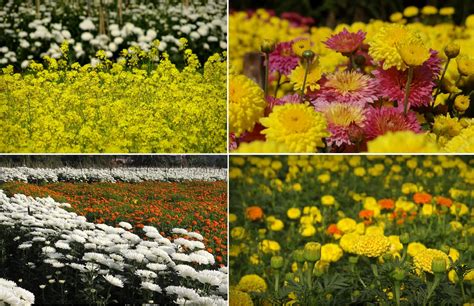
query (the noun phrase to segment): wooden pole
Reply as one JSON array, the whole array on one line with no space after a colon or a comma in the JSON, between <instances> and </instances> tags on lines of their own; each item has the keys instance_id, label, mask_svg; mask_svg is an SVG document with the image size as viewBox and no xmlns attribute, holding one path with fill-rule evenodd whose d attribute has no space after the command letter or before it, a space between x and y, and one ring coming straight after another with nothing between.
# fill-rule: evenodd
<instances>
[{"instance_id":1,"label":"wooden pole","mask_svg":"<svg viewBox=\"0 0 474 306\"><path fill-rule=\"evenodd\" d=\"M118 0L118 17L119 25L122 25L122 7L123 5L122 0Z\"/></svg>"},{"instance_id":2,"label":"wooden pole","mask_svg":"<svg viewBox=\"0 0 474 306\"><path fill-rule=\"evenodd\" d=\"M40 17L40 0L35 0L36 8L36 19L39 19Z\"/></svg>"}]
</instances>

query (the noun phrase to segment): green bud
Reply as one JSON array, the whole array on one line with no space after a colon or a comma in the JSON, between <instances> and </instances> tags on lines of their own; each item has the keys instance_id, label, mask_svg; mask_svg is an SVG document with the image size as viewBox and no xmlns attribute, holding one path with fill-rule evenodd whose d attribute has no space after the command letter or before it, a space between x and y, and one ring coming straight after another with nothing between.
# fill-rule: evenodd
<instances>
[{"instance_id":1,"label":"green bud","mask_svg":"<svg viewBox=\"0 0 474 306\"><path fill-rule=\"evenodd\" d=\"M304 250L302 249L298 249L293 252L293 256L294 260L298 263L303 263L305 260L304 254Z\"/></svg>"},{"instance_id":2,"label":"green bud","mask_svg":"<svg viewBox=\"0 0 474 306\"><path fill-rule=\"evenodd\" d=\"M447 45L444 50L445 55L449 58L454 58L458 56L460 52L460 48L459 44L455 43L451 43Z\"/></svg>"},{"instance_id":3,"label":"green bud","mask_svg":"<svg viewBox=\"0 0 474 306\"><path fill-rule=\"evenodd\" d=\"M400 235L400 242L403 244L408 244L410 240L410 237L408 233L402 233L404 234Z\"/></svg>"},{"instance_id":4,"label":"green bud","mask_svg":"<svg viewBox=\"0 0 474 306\"><path fill-rule=\"evenodd\" d=\"M305 260L311 262L315 262L320 259L321 255L321 244L316 242L307 242L304 248L304 256Z\"/></svg>"},{"instance_id":5,"label":"green bud","mask_svg":"<svg viewBox=\"0 0 474 306\"><path fill-rule=\"evenodd\" d=\"M327 301L329 301L333 300L333 295L331 293L327 293L325 297Z\"/></svg>"},{"instance_id":6,"label":"green bud","mask_svg":"<svg viewBox=\"0 0 474 306\"><path fill-rule=\"evenodd\" d=\"M357 256L350 256L349 258L349 262L352 264L357 264L358 262L359 257Z\"/></svg>"},{"instance_id":7,"label":"green bud","mask_svg":"<svg viewBox=\"0 0 474 306\"><path fill-rule=\"evenodd\" d=\"M385 253L382 257L384 261L391 261L393 259L393 255L390 253Z\"/></svg>"},{"instance_id":8,"label":"green bud","mask_svg":"<svg viewBox=\"0 0 474 306\"><path fill-rule=\"evenodd\" d=\"M446 261L442 258L434 258L432 261L432 263L431 268L434 273L442 273L446 272Z\"/></svg>"},{"instance_id":9,"label":"green bud","mask_svg":"<svg viewBox=\"0 0 474 306\"><path fill-rule=\"evenodd\" d=\"M355 290L352 292L352 296L354 297L358 297L362 294L361 293L359 290Z\"/></svg>"},{"instance_id":10,"label":"green bud","mask_svg":"<svg viewBox=\"0 0 474 306\"><path fill-rule=\"evenodd\" d=\"M284 260L282 256L272 256L271 259L271 268L277 270L282 268L284 263Z\"/></svg>"},{"instance_id":11,"label":"green bud","mask_svg":"<svg viewBox=\"0 0 474 306\"><path fill-rule=\"evenodd\" d=\"M391 274L391 277L396 280L399 281L403 280L405 278L406 274L405 270L404 270L401 268L398 267L394 269Z\"/></svg>"},{"instance_id":12,"label":"green bud","mask_svg":"<svg viewBox=\"0 0 474 306\"><path fill-rule=\"evenodd\" d=\"M310 61L310 62L314 59L315 55L315 53L311 50L307 50L302 53L302 57Z\"/></svg>"},{"instance_id":13,"label":"green bud","mask_svg":"<svg viewBox=\"0 0 474 306\"><path fill-rule=\"evenodd\" d=\"M289 272L290 273L286 273L285 276L285 281L290 282L290 281L294 281L294 279L295 277L293 273Z\"/></svg>"},{"instance_id":14,"label":"green bud","mask_svg":"<svg viewBox=\"0 0 474 306\"><path fill-rule=\"evenodd\" d=\"M272 40L268 39L264 39L261 45L261 51L265 53L270 53L274 51L275 47L275 42Z\"/></svg>"},{"instance_id":15,"label":"green bud","mask_svg":"<svg viewBox=\"0 0 474 306\"><path fill-rule=\"evenodd\" d=\"M462 242L458 244L457 249L459 249L461 251L466 251L469 247L469 245L467 243L463 242Z\"/></svg>"},{"instance_id":16,"label":"green bud","mask_svg":"<svg viewBox=\"0 0 474 306\"><path fill-rule=\"evenodd\" d=\"M440 250L445 253L448 254L450 250L450 246L446 245L442 245L444 246L441 246Z\"/></svg>"}]
</instances>

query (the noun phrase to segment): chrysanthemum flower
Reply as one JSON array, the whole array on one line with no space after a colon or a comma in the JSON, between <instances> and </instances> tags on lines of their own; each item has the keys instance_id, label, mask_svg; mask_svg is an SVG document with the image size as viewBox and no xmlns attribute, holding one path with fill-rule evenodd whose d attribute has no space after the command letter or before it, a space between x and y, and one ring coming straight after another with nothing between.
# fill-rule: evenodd
<instances>
[{"instance_id":1,"label":"chrysanthemum flower","mask_svg":"<svg viewBox=\"0 0 474 306\"><path fill-rule=\"evenodd\" d=\"M269 117L260 119L260 123L267 128L261 132L266 135L267 140L283 143L287 146L290 152L312 152L316 151L317 147L324 147L323 138L329 136L327 129L327 123L323 114L317 112L306 104L287 104L275 107Z\"/></svg>"},{"instance_id":2,"label":"chrysanthemum flower","mask_svg":"<svg viewBox=\"0 0 474 306\"><path fill-rule=\"evenodd\" d=\"M272 141L265 141L257 140L250 142L243 142L232 152L239 153L286 153L289 151L285 144Z\"/></svg>"},{"instance_id":3,"label":"chrysanthemum flower","mask_svg":"<svg viewBox=\"0 0 474 306\"><path fill-rule=\"evenodd\" d=\"M314 61L309 67L309 69L306 80L305 89L305 94L308 88L312 91L316 90L320 88L318 81L321 79L322 73L316 61ZM291 73L289 77L291 82L294 84L294 91L301 91L303 87L303 84L305 76L305 69L306 71L305 65L299 64Z\"/></svg>"},{"instance_id":4,"label":"chrysanthemum flower","mask_svg":"<svg viewBox=\"0 0 474 306\"><path fill-rule=\"evenodd\" d=\"M315 108L325 115L331 135L327 140L328 145L340 146L344 144L352 144L349 133L352 124L362 127L365 119L365 110L363 106L359 104L352 104L336 102L335 103L321 102L316 104Z\"/></svg>"},{"instance_id":5,"label":"chrysanthemum flower","mask_svg":"<svg viewBox=\"0 0 474 306\"><path fill-rule=\"evenodd\" d=\"M293 41L289 42L285 42L277 44L274 51L270 53L269 64L269 68L271 72L277 71L282 74L289 75L293 69L297 67L299 62L299 58L293 51L292 47Z\"/></svg>"},{"instance_id":6,"label":"chrysanthemum flower","mask_svg":"<svg viewBox=\"0 0 474 306\"><path fill-rule=\"evenodd\" d=\"M428 248L419 252L414 255L413 260L415 267L420 270L430 273L434 273L432 271L432 263L433 259L438 258L444 259L446 262L446 266L449 267L450 263L448 255L441 251L436 249L432 249Z\"/></svg>"},{"instance_id":7,"label":"chrysanthemum flower","mask_svg":"<svg viewBox=\"0 0 474 306\"><path fill-rule=\"evenodd\" d=\"M399 131L397 132L389 132L367 143L368 151L370 153L434 153L438 152L438 145L430 139L426 134L417 134L411 131Z\"/></svg>"},{"instance_id":8,"label":"chrysanthemum flower","mask_svg":"<svg viewBox=\"0 0 474 306\"><path fill-rule=\"evenodd\" d=\"M422 65L426 61L430 58L430 50L421 42L417 42L413 43L407 43L399 45L398 48L399 53L403 61L407 66L411 66L413 67Z\"/></svg>"},{"instance_id":9,"label":"chrysanthemum flower","mask_svg":"<svg viewBox=\"0 0 474 306\"><path fill-rule=\"evenodd\" d=\"M377 32L369 43L370 47L369 50L369 54L374 60L383 62L383 69L385 70L395 66L399 70L405 70L407 67L400 55L397 47L401 44L419 42L422 40L405 26L398 24L388 24L383 27Z\"/></svg>"},{"instance_id":10,"label":"chrysanthemum flower","mask_svg":"<svg viewBox=\"0 0 474 306\"><path fill-rule=\"evenodd\" d=\"M236 136L240 136L243 132L252 130L257 120L263 116L266 103L263 91L258 85L244 75L230 76L229 93L229 128L231 133L235 133Z\"/></svg>"},{"instance_id":11,"label":"chrysanthemum flower","mask_svg":"<svg viewBox=\"0 0 474 306\"><path fill-rule=\"evenodd\" d=\"M322 101L331 102L336 101L346 103L359 103L363 105L369 103L376 101L378 99L377 94L378 93L376 81L367 75L365 75L355 71L338 71L327 76L325 81L323 81L315 103Z\"/></svg>"},{"instance_id":12,"label":"chrysanthemum flower","mask_svg":"<svg viewBox=\"0 0 474 306\"><path fill-rule=\"evenodd\" d=\"M277 98L269 96L267 99L268 104L266 109L265 114L269 114L275 106L279 105L290 104L296 104L301 103L300 99L300 95L296 93L292 94L289 94L281 98Z\"/></svg>"},{"instance_id":13,"label":"chrysanthemum flower","mask_svg":"<svg viewBox=\"0 0 474 306\"><path fill-rule=\"evenodd\" d=\"M410 112L405 116L402 112L395 108L389 107L383 107L379 108L370 108L366 114L365 134L367 139L371 140L388 132L403 131L412 131L417 133L421 132L421 127L414 113Z\"/></svg>"},{"instance_id":14,"label":"chrysanthemum flower","mask_svg":"<svg viewBox=\"0 0 474 306\"><path fill-rule=\"evenodd\" d=\"M311 45L311 41L307 38L298 38L293 41L292 48L293 51L297 56L302 57L304 51L310 50L312 46Z\"/></svg>"},{"instance_id":15,"label":"chrysanthemum flower","mask_svg":"<svg viewBox=\"0 0 474 306\"><path fill-rule=\"evenodd\" d=\"M356 242L354 246L355 253L359 255L370 257L378 257L384 254L389 251L391 244L390 239L382 235L375 234L371 235L363 235L358 237Z\"/></svg>"},{"instance_id":16,"label":"chrysanthemum flower","mask_svg":"<svg viewBox=\"0 0 474 306\"><path fill-rule=\"evenodd\" d=\"M361 45L365 38L366 33L360 30L356 33L350 33L345 27L342 31L332 36L324 42L326 46L335 51L344 54L348 54L352 53L358 49Z\"/></svg>"},{"instance_id":17,"label":"chrysanthemum flower","mask_svg":"<svg viewBox=\"0 0 474 306\"><path fill-rule=\"evenodd\" d=\"M461 132L458 136L454 137L443 147L443 151L447 152L458 153L474 153L474 126L470 126L461 131Z\"/></svg>"},{"instance_id":18,"label":"chrysanthemum flower","mask_svg":"<svg viewBox=\"0 0 474 306\"><path fill-rule=\"evenodd\" d=\"M408 100L410 107L417 107L429 104L432 99L432 92L435 85L434 79L436 79L439 73L441 60L437 56L437 51L431 51L431 56L422 66L414 67L413 78L410 84L410 88ZM400 107L403 107L403 103L405 96L405 87L408 77L408 71L402 71L398 70L394 67L393 67L386 70L379 68L372 73L377 77L378 86L381 90L382 96L394 101L398 102Z\"/></svg>"}]
</instances>

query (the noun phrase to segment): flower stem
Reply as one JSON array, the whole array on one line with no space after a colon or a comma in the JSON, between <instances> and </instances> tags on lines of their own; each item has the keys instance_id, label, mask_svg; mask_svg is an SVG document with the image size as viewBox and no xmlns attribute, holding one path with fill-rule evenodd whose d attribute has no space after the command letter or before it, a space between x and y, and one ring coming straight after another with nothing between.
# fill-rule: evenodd
<instances>
[{"instance_id":1,"label":"flower stem","mask_svg":"<svg viewBox=\"0 0 474 306\"><path fill-rule=\"evenodd\" d=\"M314 264L313 263L308 261L307 263L308 263L306 274L308 286L311 291L312 289L312 274L314 266Z\"/></svg>"},{"instance_id":2,"label":"flower stem","mask_svg":"<svg viewBox=\"0 0 474 306\"><path fill-rule=\"evenodd\" d=\"M400 281L396 280L395 279L394 286L396 302L397 306L400 306Z\"/></svg>"},{"instance_id":3,"label":"flower stem","mask_svg":"<svg viewBox=\"0 0 474 306\"><path fill-rule=\"evenodd\" d=\"M306 59L305 68L305 73L302 86L302 91L300 99L300 102L303 102L304 97L305 93L306 82L307 80L307 76L309 72L310 60L308 59Z\"/></svg>"},{"instance_id":4,"label":"flower stem","mask_svg":"<svg viewBox=\"0 0 474 306\"><path fill-rule=\"evenodd\" d=\"M269 53L266 53L265 51L265 74L264 85L264 89L265 99L268 95L268 91L269 75Z\"/></svg>"},{"instance_id":5,"label":"flower stem","mask_svg":"<svg viewBox=\"0 0 474 306\"><path fill-rule=\"evenodd\" d=\"M404 114L406 117L408 110L408 104L409 104L408 100L410 91L410 87L413 77L413 67L409 67L408 70L408 76L405 89L404 108Z\"/></svg>"},{"instance_id":6,"label":"flower stem","mask_svg":"<svg viewBox=\"0 0 474 306\"><path fill-rule=\"evenodd\" d=\"M433 108L436 100L437 95L440 93L442 80L443 80L445 75L447 71L448 66L450 62L451 58L448 58L448 59L446 63L442 74L438 82L438 84L435 95L434 94L432 106Z\"/></svg>"},{"instance_id":7,"label":"flower stem","mask_svg":"<svg viewBox=\"0 0 474 306\"><path fill-rule=\"evenodd\" d=\"M423 306L426 306L428 302L433 294L435 290L438 286L440 282L440 275L439 273L435 273L434 278L434 282L430 285L428 289L428 293L425 298L423 302Z\"/></svg>"},{"instance_id":8,"label":"flower stem","mask_svg":"<svg viewBox=\"0 0 474 306\"><path fill-rule=\"evenodd\" d=\"M279 279L280 275L279 271L276 271L275 276L275 293L278 294L279 288Z\"/></svg>"},{"instance_id":9,"label":"flower stem","mask_svg":"<svg viewBox=\"0 0 474 306\"><path fill-rule=\"evenodd\" d=\"M463 276L462 274L460 278L458 275L458 280L460 285L462 297L462 302L466 301L465 292L463 281Z\"/></svg>"},{"instance_id":10,"label":"flower stem","mask_svg":"<svg viewBox=\"0 0 474 306\"><path fill-rule=\"evenodd\" d=\"M280 86L281 78L281 73L278 73L278 77L277 84L275 88L274 97L277 98L278 91Z\"/></svg>"}]
</instances>

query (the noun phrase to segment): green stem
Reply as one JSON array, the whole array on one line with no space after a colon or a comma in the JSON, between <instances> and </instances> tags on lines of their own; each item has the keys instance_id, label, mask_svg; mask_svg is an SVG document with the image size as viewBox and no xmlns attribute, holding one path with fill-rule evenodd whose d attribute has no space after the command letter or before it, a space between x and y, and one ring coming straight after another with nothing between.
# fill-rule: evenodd
<instances>
[{"instance_id":1,"label":"green stem","mask_svg":"<svg viewBox=\"0 0 474 306\"><path fill-rule=\"evenodd\" d=\"M314 266L314 263L308 261L307 269L306 274L308 286L311 291L312 289L312 274Z\"/></svg>"},{"instance_id":2,"label":"green stem","mask_svg":"<svg viewBox=\"0 0 474 306\"><path fill-rule=\"evenodd\" d=\"M433 107L434 107L436 99L436 98L440 92L441 88L441 84L447 71L448 66L450 62L451 58L448 58L447 62L446 63L442 74L438 82L438 84L436 92L433 98L432 108Z\"/></svg>"},{"instance_id":3,"label":"green stem","mask_svg":"<svg viewBox=\"0 0 474 306\"><path fill-rule=\"evenodd\" d=\"M280 86L281 78L281 73L279 73L278 76L277 84L275 89L274 96L276 98L277 98L277 94Z\"/></svg>"},{"instance_id":4,"label":"green stem","mask_svg":"<svg viewBox=\"0 0 474 306\"><path fill-rule=\"evenodd\" d=\"M409 67L408 70L408 76L405 89L404 106L404 114L406 117L408 110L408 100L410 91L410 87L413 77L413 67Z\"/></svg>"},{"instance_id":5,"label":"green stem","mask_svg":"<svg viewBox=\"0 0 474 306\"><path fill-rule=\"evenodd\" d=\"M440 282L440 275L439 273L435 273L434 276L434 282L430 285L428 289L428 293L423 302L423 306L426 306L428 302L433 294L435 290L438 286Z\"/></svg>"},{"instance_id":6,"label":"green stem","mask_svg":"<svg viewBox=\"0 0 474 306\"><path fill-rule=\"evenodd\" d=\"M357 70L357 66L355 60L354 53L353 53L348 57L350 58L351 66L351 70Z\"/></svg>"},{"instance_id":7,"label":"green stem","mask_svg":"<svg viewBox=\"0 0 474 306\"><path fill-rule=\"evenodd\" d=\"M268 91L269 75L269 54L267 53L265 53L265 72L264 87L265 99L268 95Z\"/></svg>"},{"instance_id":8,"label":"green stem","mask_svg":"<svg viewBox=\"0 0 474 306\"><path fill-rule=\"evenodd\" d=\"M278 271L276 271L275 278L275 291L277 295L279 291L279 282L280 272Z\"/></svg>"},{"instance_id":9,"label":"green stem","mask_svg":"<svg viewBox=\"0 0 474 306\"><path fill-rule=\"evenodd\" d=\"M462 297L462 302L466 301L465 292L463 281L463 275L460 276L460 278L458 274L458 280L460 285Z\"/></svg>"},{"instance_id":10,"label":"green stem","mask_svg":"<svg viewBox=\"0 0 474 306\"><path fill-rule=\"evenodd\" d=\"M396 280L394 284L395 294L396 302L397 306L400 306L400 281Z\"/></svg>"},{"instance_id":11,"label":"green stem","mask_svg":"<svg viewBox=\"0 0 474 306\"><path fill-rule=\"evenodd\" d=\"M303 102L304 97L305 93L306 82L307 80L307 76L309 72L310 60L308 59L306 59L305 72L303 83L301 96L300 98L300 102Z\"/></svg>"}]
</instances>

